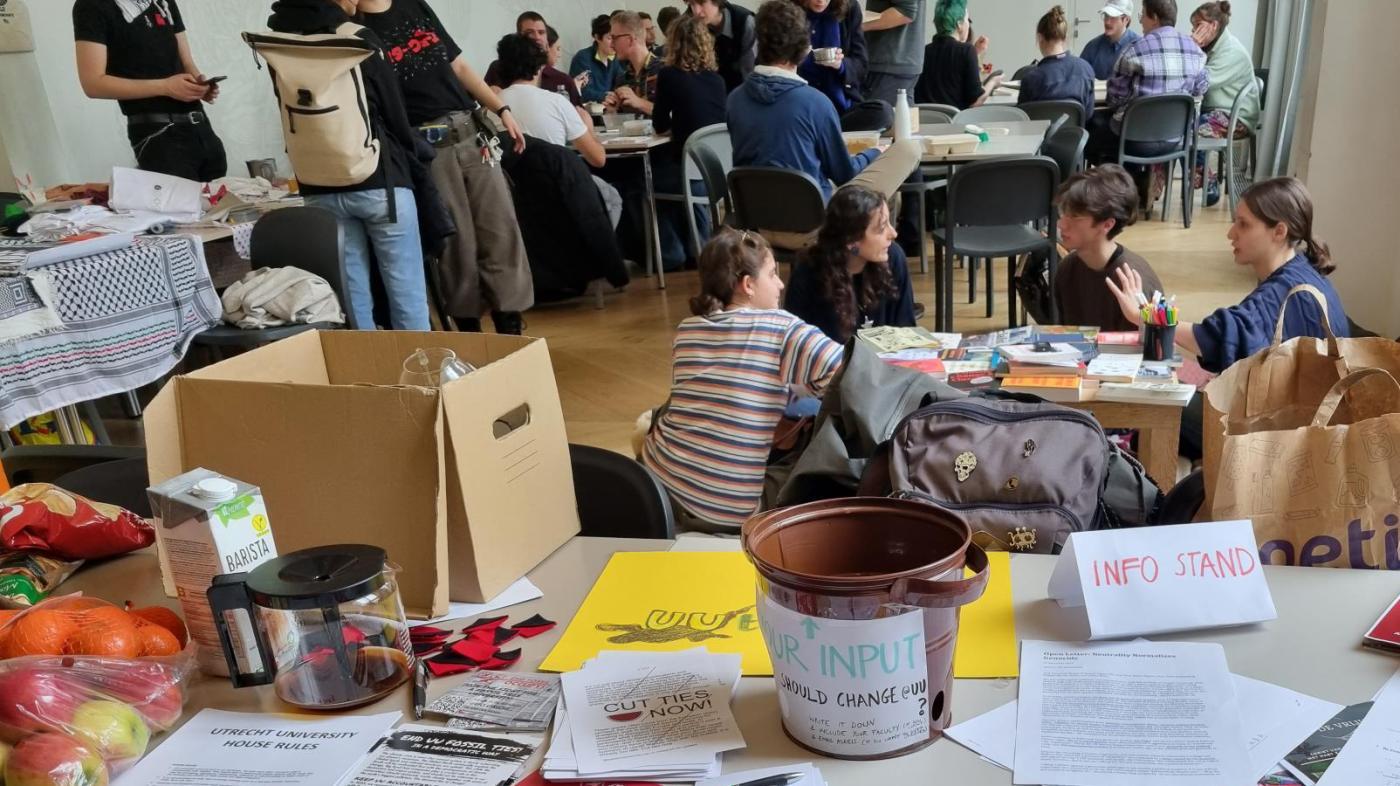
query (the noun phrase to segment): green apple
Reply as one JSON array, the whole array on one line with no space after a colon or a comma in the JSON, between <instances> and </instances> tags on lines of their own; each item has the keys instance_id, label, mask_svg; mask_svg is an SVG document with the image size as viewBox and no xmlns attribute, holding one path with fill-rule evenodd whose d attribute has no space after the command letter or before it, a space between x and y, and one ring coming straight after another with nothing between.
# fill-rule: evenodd
<instances>
[{"instance_id":1,"label":"green apple","mask_svg":"<svg viewBox=\"0 0 1400 786\"><path fill-rule=\"evenodd\" d=\"M108 769L98 754L74 738L60 733L46 732L32 735L16 745L7 758L4 771L4 783L8 786L107 786L109 779Z\"/></svg>"},{"instance_id":2,"label":"green apple","mask_svg":"<svg viewBox=\"0 0 1400 786\"><path fill-rule=\"evenodd\" d=\"M137 760L145 753L149 741L150 731L141 715L125 703L107 700L93 700L78 706L70 723L74 734L99 752L104 760Z\"/></svg>"}]
</instances>

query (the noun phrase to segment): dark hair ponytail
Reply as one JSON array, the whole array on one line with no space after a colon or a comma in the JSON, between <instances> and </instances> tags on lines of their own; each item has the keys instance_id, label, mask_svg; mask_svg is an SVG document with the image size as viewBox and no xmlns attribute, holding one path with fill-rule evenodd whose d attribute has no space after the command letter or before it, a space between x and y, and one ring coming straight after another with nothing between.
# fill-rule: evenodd
<instances>
[{"instance_id":1,"label":"dark hair ponytail","mask_svg":"<svg viewBox=\"0 0 1400 786\"><path fill-rule=\"evenodd\" d=\"M688 301L693 315L705 316L722 310L732 302L734 293L744 276L757 278L771 250L768 241L757 233L724 228L709 241L702 251L698 264L701 292Z\"/></svg>"},{"instance_id":2,"label":"dark hair ponytail","mask_svg":"<svg viewBox=\"0 0 1400 786\"><path fill-rule=\"evenodd\" d=\"M1192 14L1192 21L1208 21L1218 25L1218 31L1217 36L1227 28L1231 19L1231 5L1229 0L1213 0L1200 5Z\"/></svg>"},{"instance_id":3,"label":"dark hair ponytail","mask_svg":"<svg viewBox=\"0 0 1400 786\"><path fill-rule=\"evenodd\" d=\"M1036 31L1046 42L1053 42L1064 41L1068 39L1069 31L1068 22L1064 8L1057 4L1051 10L1041 17L1037 25Z\"/></svg>"},{"instance_id":4,"label":"dark hair ponytail","mask_svg":"<svg viewBox=\"0 0 1400 786\"><path fill-rule=\"evenodd\" d=\"M896 289L888 266L883 264L868 264L862 273L860 293L853 293L852 276L847 267L851 247L864 237L881 206L888 203L881 194L862 186L847 186L838 190L829 203L815 245L808 250L800 264L815 265L822 298L832 305L837 317L841 341L849 340L856 328L856 301L864 309L870 309L883 298L894 293Z\"/></svg>"},{"instance_id":5,"label":"dark hair ponytail","mask_svg":"<svg viewBox=\"0 0 1400 786\"><path fill-rule=\"evenodd\" d=\"M1300 246L1314 268L1323 275L1329 275L1336 267L1327 244L1313 233L1313 202L1305 186L1297 178L1281 177L1255 183L1242 194L1241 199L1256 218L1271 227L1282 224L1287 228L1288 240L1296 246Z\"/></svg>"}]
</instances>

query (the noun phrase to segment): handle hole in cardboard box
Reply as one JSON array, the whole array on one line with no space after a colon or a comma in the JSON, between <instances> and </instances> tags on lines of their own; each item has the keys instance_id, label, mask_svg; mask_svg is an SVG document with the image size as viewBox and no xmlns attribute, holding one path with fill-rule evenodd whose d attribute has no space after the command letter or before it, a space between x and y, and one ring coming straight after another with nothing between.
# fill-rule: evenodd
<instances>
[{"instance_id":1,"label":"handle hole in cardboard box","mask_svg":"<svg viewBox=\"0 0 1400 786\"><path fill-rule=\"evenodd\" d=\"M530 423L530 408L528 404L523 404L498 417L492 424L493 435L497 440L501 440Z\"/></svg>"}]
</instances>

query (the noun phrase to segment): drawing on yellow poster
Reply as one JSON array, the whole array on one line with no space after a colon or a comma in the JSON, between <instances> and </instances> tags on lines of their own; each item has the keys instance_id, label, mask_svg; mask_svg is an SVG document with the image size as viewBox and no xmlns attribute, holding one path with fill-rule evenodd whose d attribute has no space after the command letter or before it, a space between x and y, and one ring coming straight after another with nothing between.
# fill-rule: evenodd
<instances>
[{"instance_id":1,"label":"drawing on yellow poster","mask_svg":"<svg viewBox=\"0 0 1400 786\"><path fill-rule=\"evenodd\" d=\"M742 657L742 673L746 676L769 676L773 672L755 612L756 573L742 552L619 552L612 557L555 648L540 666L541 671L565 672L579 669L584 661L607 649L670 652L702 646L716 653L739 653Z\"/></svg>"}]
</instances>

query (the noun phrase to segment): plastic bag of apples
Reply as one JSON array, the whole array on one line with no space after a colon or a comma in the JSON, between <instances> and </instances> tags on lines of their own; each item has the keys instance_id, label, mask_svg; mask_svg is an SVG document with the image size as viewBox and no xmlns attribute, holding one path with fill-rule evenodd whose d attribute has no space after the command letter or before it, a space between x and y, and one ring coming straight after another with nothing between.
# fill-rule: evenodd
<instances>
[{"instance_id":1,"label":"plastic bag of apples","mask_svg":"<svg viewBox=\"0 0 1400 786\"><path fill-rule=\"evenodd\" d=\"M7 786L102 786L143 757L152 736L170 729L182 716L185 684L196 666L186 630L178 616L166 608L123 609L99 599L74 595L51 598L21 612L0 612L0 700L0 782Z\"/></svg>"}]
</instances>

